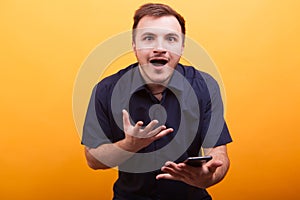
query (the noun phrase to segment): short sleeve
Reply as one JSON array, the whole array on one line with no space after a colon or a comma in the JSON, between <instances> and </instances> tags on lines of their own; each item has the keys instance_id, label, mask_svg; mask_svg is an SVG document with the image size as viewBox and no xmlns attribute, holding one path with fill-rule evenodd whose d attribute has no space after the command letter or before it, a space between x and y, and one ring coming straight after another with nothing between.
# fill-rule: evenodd
<instances>
[{"instance_id":1,"label":"short sleeve","mask_svg":"<svg viewBox=\"0 0 300 200\"><path fill-rule=\"evenodd\" d=\"M110 143L111 129L110 131L109 120L106 110L107 112L107 100L106 96L103 94L107 94L106 91L106 87L103 86L99 84L98 85L94 87L90 100L88 107L84 124L83 129L82 140L81 142L82 144L91 148L95 148L101 145L106 143Z\"/></svg>"},{"instance_id":2,"label":"short sleeve","mask_svg":"<svg viewBox=\"0 0 300 200\"><path fill-rule=\"evenodd\" d=\"M224 108L222 99L218 83L209 74L203 73L202 75L206 83L209 95L208 99L205 104L203 126L202 132L203 134L203 138L202 147L209 148L227 144L233 141L230 135L229 130L225 121L224 116Z\"/></svg>"}]
</instances>

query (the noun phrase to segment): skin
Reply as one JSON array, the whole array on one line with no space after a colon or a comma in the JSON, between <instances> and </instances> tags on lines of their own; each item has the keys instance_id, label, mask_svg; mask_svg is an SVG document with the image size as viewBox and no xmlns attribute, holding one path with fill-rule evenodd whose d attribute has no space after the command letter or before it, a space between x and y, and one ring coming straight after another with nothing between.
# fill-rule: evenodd
<instances>
[{"instance_id":1,"label":"skin","mask_svg":"<svg viewBox=\"0 0 300 200\"><path fill-rule=\"evenodd\" d=\"M207 188L221 181L225 176L229 168L230 162L227 153L226 145L220 146L208 149L204 149L205 155L212 155L213 159L200 167L195 167L189 166L184 163L177 164L173 162L169 161L165 163L165 165L160 169L165 173L157 175L156 179L163 179L176 180L181 181L193 186L200 188Z\"/></svg>"},{"instance_id":2,"label":"skin","mask_svg":"<svg viewBox=\"0 0 300 200\"><path fill-rule=\"evenodd\" d=\"M163 90L170 79L173 73L174 69L177 65L179 61L184 48L182 35L181 31L181 27L179 23L175 17L171 16L164 16L159 18L150 16L144 16L139 22L137 28L136 35L135 39L132 44L134 52L138 61L141 74L146 82L148 83L148 86L153 93L159 92ZM161 59L167 61L166 65L160 66L155 66L150 62L154 59Z\"/></svg>"},{"instance_id":3,"label":"skin","mask_svg":"<svg viewBox=\"0 0 300 200\"><path fill-rule=\"evenodd\" d=\"M143 78L146 82L148 87L157 99L161 101L162 95L161 93L172 76L173 72L179 61L184 48L183 37L182 37L180 24L174 16L153 17L149 16L145 16L140 21L137 27L138 30L132 44L133 49L139 64L139 69ZM140 121L135 124L131 124L129 115L127 111L123 109L123 125L125 137L124 139L112 144L103 144L96 148L91 148L85 147L85 153L88 164L92 169L105 169L117 166L128 159L136 152L152 143L152 142L165 136L174 130L166 127L164 125L154 128L158 121L154 120L142 128L144 122ZM225 144L214 148L204 149L204 155L213 155L213 159L200 167L193 167L189 166L184 163L176 163L169 161L161 168L162 174L157 175L156 179L165 179L181 181L193 186L201 188L207 188L217 183L223 179L227 172L230 164L227 153L227 148ZM152 63L153 60L163 60L165 65L157 65Z\"/></svg>"},{"instance_id":4,"label":"skin","mask_svg":"<svg viewBox=\"0 0 300 200\"><path fill-rule=\"evenodd\" d=\"M151 121L145 128L142 128L143 122L139 121L134 125L131 124L129 115L127 111L123 109L123 126L125 135L124 139L114 143L100 145L99 147L95 148L91 148L85 147L85 153L88 164L92 169L105 169L117 166L122 163L128 159L136 152L152 143L154 141L174 131L171 127L167 129L164 125L154 128L158 121L156 120Z\"/></svg>"}]
</instances>

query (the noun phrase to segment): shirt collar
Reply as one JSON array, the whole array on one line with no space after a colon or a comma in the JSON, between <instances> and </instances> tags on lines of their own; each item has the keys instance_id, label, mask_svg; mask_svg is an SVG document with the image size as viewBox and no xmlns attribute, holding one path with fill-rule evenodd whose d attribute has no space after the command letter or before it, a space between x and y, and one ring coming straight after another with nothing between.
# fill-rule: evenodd
<instances>
[{"instance_id":1,"label":"shirt collar","mask_svg":"<svg viewBox=\"0 0 300 200\"><path fill-rule=\"evenodd\" d=\"M174 71L172 76L168 84L167 88L171 89L170 90L174 89L180 91L181 93L184 89L183 83L185 78L183 74L184 74L183 67L181 64L178 64ZM136 63L134 68L132 70L132 81L130 91L131 95L132 94L141 90L148 90L148 87L147 89L146 84L141 74L139 69L139 65Z\"/></svg>"},{"instance_id":2,"label":"shirt collar","mask_svg":"<svg viewBox=\"0 0 300 200\"><path fill-rule=\"evenodd\" d=\"M184 80L185 78L183 74L183 66L180 64L178 64L174 71L172 76L168 84L168 88L171 89L175 89L182 92L184 89Z\"/></svg>"},{"instance_id":3,"label":"shirt collar","mask_svg":"<svg viewBox=\"0 0 300 200\"><path fill-rule=\"evenodd\" d=\"M133 70L132 73L132 80L131 84L130 93L132 94L138 91L142 90L147 89L145 83L144 79L143 79L139 70L139 66L138 63L136 63L134 68L131 70Z\"/></svg>"}]
</instances>

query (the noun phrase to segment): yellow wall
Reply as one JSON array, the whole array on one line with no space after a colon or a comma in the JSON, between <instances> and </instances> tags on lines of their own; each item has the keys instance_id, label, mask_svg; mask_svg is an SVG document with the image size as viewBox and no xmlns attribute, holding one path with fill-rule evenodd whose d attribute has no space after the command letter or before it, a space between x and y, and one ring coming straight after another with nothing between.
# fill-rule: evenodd
<instances>
[{"instance_id":1,"label":"yellow wall","mask_svg":"<svg viewBox=\"0 0 300 200\"><path fill-rule=\"evenodd\" d=\"M0 1L0 109L1 113L0 166L0 199L6 200L15 199L29 200L52 199L110 199L112 195L111 187L116 177L116 170L92 171L86 165L79 137L74 124L72 113L72 91L76 75L83 61L94 47L111 36L131 29L133 11L145 1L130 0L96 1L91 0L63 1L40 1L36 0L16 1ZM209 189L216 200L277 199L300 199L299 172L300 134L299 129L300 95L299 66L300 28L297 22L300 18L300 2L295 0L248 0L242 1L236 0L218 1L196 0L180 1L168 0L160 2L168 3L185 16L187 23L187 34L202 45L212 57L221 72L227 94L227 111L226 118L235 142L228 147L232 163L229 174L223 182Z\"/></svg>"}]
</instances>

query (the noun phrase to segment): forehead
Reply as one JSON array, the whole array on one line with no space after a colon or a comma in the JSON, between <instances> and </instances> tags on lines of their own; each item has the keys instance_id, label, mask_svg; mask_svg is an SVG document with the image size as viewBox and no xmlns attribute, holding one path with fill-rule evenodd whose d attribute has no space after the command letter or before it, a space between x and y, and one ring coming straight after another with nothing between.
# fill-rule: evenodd
<instances>
[{"instance_id":1,"label":"forehead","mask_svg":"<svg viewBox=\"0 0 300 200\"><path fill-rule=\"evenodd\" d=\"M173 16L164 16L160 17L148 16L144 16L139 22L137 26L137 29L154 29L152 30L163 29L167 31L181 33L181 27L177 19Z\"/></svg>"}]
</instances>

